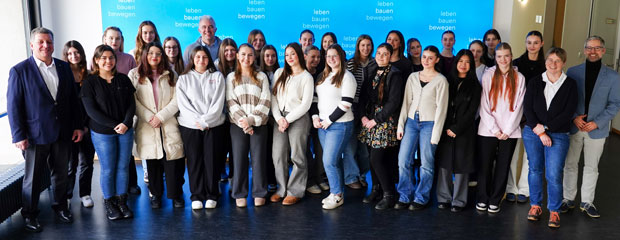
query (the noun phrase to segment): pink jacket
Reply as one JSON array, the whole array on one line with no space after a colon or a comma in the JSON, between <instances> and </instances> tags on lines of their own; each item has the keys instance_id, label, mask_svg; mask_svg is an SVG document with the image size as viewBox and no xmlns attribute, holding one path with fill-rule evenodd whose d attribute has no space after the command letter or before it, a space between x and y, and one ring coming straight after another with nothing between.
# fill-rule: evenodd
<instances>
[{"instance_id":1,"label":"pink jacket","mask_svg":"<svg viewBox=\"0 0 620 240\"><path fill-rule=\"evenodd\" d=\"M491 112L492 102L489 97L489 93L491 88L491 81L496 69L496 66L486 69L482 77L482 90L480 106L480 123L477 135L489 137L495 137L495 133L500 131L506 134L511 138L521 138L520 122L523 115L523 107L522 105L526 89L525 86L525 77L520 73L518 73L516 98L514 104L514 111L510 112L510 100L502 94L498 99L495 111ZM507 74L502 77L506 78ZM505 90L505 85L503 87Z\"/></svg>"}]
</instances>

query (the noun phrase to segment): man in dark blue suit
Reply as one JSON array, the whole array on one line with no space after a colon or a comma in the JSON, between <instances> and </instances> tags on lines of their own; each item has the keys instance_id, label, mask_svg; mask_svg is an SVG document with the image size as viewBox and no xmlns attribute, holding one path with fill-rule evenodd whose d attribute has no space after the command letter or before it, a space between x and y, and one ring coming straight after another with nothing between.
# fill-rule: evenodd
<instances>
[{"instance_id":1,"label":"man in dark blue suit","mask_svg":"<svg viewBox=\"0 0 620 240\"><path fill-rule=\"evenodd\" d=\"M21 150L25 160L25 172L23 180L22 197L23 207L21 213L25 220L25 226L27 230L39 233L42 229L37 219L39 195L41 191L41 177L47 166L51 172L51 180L54 199L52 205L59 218L63 222L72 222L72 216L67 206L66 195L68 160L71 154L71 142L80 142L82 137L78 97L72 72L68 63L51 57L54 50L53 41L53 34L50 30L43 28L36 28L31 31L30 44L33 56L19 63L10 69L7 94L7 111L12 134L13 143Z\"/></svg>"}]
</instances>

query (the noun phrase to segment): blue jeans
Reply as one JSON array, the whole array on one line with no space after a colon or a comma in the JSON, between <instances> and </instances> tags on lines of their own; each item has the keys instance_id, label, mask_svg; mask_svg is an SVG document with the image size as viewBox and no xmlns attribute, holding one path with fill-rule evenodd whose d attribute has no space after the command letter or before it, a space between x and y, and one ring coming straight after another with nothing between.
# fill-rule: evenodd
<instances>
[{"instance_id":1,"label":"blue jeans","mask_svg":"<svg viewBox=\"0 0 620 240\"><path fill-rule=\"evenodd\" d=\"M104 199L108 199L114 196L126 194L128 186L128 168L132 150L134 133L134 129L133 128L126 131L126 133L121 135L117 134L102 134L91 131L91 138L100 163L101 170L100 177L100 183L102 190Z\"/></svg>"},{"instance_id":2,"label":"blue jeans","mask_svg":"<svg viewBox=\"0 0 620 240\"><path fill-rule=\"evenodd\" d=\"M551 148L543 145L539 137L532 130L530 126L525 126L523 132L523 141L529 162L529 170L528 177L530 196L530 204L540 206L543 199L543 170L544 170L547 183L548 200L547 207L550 211L558 212L563 198L563 171L566 157L570 143L568 133L546 133L552 140Z\"/></svg>"},{"instance_id":3,"label":"blue jeans","mask_svg":"<svg viewBox=\"0 0 620 240\"><path fill-rule=\"evenodd\" d=\"M424 121L420 122L418 114L416 114L415 119L407 118L398 156L399 176L399 183L397 189L400 195L399 201L405 203L409 203L413 201L420 204L427 204L430 198L430 191L433 185L434 167L434 153L437 145L431 143L432 130L434 125L434 121ZM420 168L420 180L417 186L414 186L414 176L413 172L414 156L418 143L420 144L421 167Z\"/></svg>"},{"instance_id":4,"label":"blue jeans","mask_svg":"<svg viewBox=\"0 0 620 240\"><path fill-rule=\"evenodd\" d=\"M360 142L357 138L357 134L360 130L354 127L353 132L347 142L344 152L343 162L344 172L344 176L345 184L351 184L359 181L360 177L365 175L369 168L369 158L367 149L364 144Z\"/></svg>"},{"instance_id":5,"label":"blue jeans","mask_svg":"<svg viewBox=\"0 0 620 240\"><path fill-rule=\"evenodd\" d=\"M330 125L327 130L321 129L318 130L319 138L323 147L323 161L326 174L327 175L330 187L330 193L335 194L340 194L344 192L343 175L343 169L339 160L340 160L347 144L352 134L353 128L353 121L347 122L335 122Z\"/></svg>"}]
</instances>

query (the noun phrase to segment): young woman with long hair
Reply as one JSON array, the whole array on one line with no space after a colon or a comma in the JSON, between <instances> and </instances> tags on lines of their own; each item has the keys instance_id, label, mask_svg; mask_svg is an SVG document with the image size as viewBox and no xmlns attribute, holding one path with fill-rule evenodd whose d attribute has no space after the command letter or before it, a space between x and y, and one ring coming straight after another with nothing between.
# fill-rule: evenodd
<instances>
[{"instance_id":1,"label":"young woman with long hair","mask_svg":"<svg viewBox=\"0 0 620 240\"><path fill-rule=\"evenodd\" d=\"M204 46L198 46L191 51L187 68L181 75L176 85L176 95L179 112L178 121L186 155L190 190L191 194L190 198L192 202L191 206L194 211L203 208L211 209L216 207L218 198L220 194L218 181L224 162L221 139L225 130L223 126L225 119L224 111L225 101L225 80L222 74L216 71L208 48Z\"/></svg>"},{"instance_id":2,"label":"young woman with long hair","mask_svg":"<svg viewBox=\"0 0 620 240\"><path fill-rule=\"evenodd\" d=\"M161 42L157 29L155 25L152 21L146 20L139 25L138 30L136 37L135 44L135 48L128 53L133 56L137 64L139 64L141 59L142 53L145 49L144 48L147 44L152 42L156 42L161 44Z\"/></svg>"},{"instance_id":3,"label":"young woman with long hair","mask_svg":"<svg viewBox=\"0 0 620 240\"><path fill-rule=\"evenodd\" d=\"M91 197L91 187L93 171L93 161L95 151L88 131L88 127L85 127L82 141L78 143L73 143L72 153L69 159L67 194L68 201L72 198L79 164L79 196L84 207L92 207L94 203ZM78 89L80 89L88 74L85 52L81 44L75 40L71 40L65 44L62 52L63 60L69 62ZM86 114L83 114L85 126L87 126L88 118ZM83 110L83 106L80 101L80 106Z\"/></svg>"},{"instance_id":4,"label":"young woman with long hair","mask_svg":"<svg viewBox=\"0 0 620 240\"><path fill-rule=\"evenodd\" d=\"M89 118L89 126L92 141L100 163L101 169L100 178L106 212L108 219L113 220L133 217L133 213L127 205L128 169L133 143L134 130L132 126L136 107L134 97L135 90L127 76L115 70L116 60L113 49L106 45L99 45L95 50L93 58L93 72L84 81L81 91L81 98Z\"/></svg>"},{"instance_id":5,"label":"young woman with long hair","mask_svg":"<svg viewBox=\"0 0 620 240\"><path fill-rule=\"evenodd\" d=\"M277 130L274 125L273 138L273 158L278 186L277 192L270 197L270 202L280 202L284 196L283 205L292 205L298 202L305 194L307 175L307 161L306 153L307 143L311 122L307 113L311 105L314 91L312 75L306 71L306 67L301 46L297 43L289 43L285 49L285 64L283 68L278 69L274 75L276 81L272 90L272 97L271 108L273 116L277 124ZM289 158L293 163L293 168L289 177L288 164Z\"/></svg>"},{"instance_id":6,"label":"young woman with long hair","mask_svg":"<svg viewBox=\"0 0 620 240\"><path fill-rule=\"evenodd\" d=\"M495 59L495 52L496 46L500 44L502 41L501 42L501 37L499 33L496 29L490 29L485 32L485 33L482 39L482 40L487 47L488 48L488 52L484 55L483 56L484 62L488 67L492 67L496 64Z\"/></svg>"},{"instance_id":7,"label":"young woman with long hair","mask_svg":"<svg viewBox=\"0 0 620 240\"><path fill-rule=\"evenodd\" d=\"M405 42L403 35L400 31L396 30L391 30L388 34L385 41L391 45L394 51L391 53L390 64L396 67L401 71L404 80L405 82L412 70L412 63L406 58L404 54L405 50Z\"/></svg>"},{"instance_id":8,"label":"young woman with long hair","mask_svg":"<svg viewBox=\"0 0 620 240\"><path fill-rule=\"evenodd\" d=\"M510 164L517 140L521 135L520 123L523 113L523 99L525 92L525 78L512 66L512 52L509 43L500 43L495 50L495 56L496 66L488 68L482 78L482 93L480 107L480 124L478 130L478 149L480 156L480 166L478 170L477 201L476 208L480 211L487 211L492 214L500 211L500 204L505 192Z\"/></svg>"},{"instance_id":9,"label":"young woman with long hair","mask_svg":"<svg viewBox=\"0 0 620 240\"><path fill-rule=\"evenodd\" d=\"M214 62L216 69L222 73L225 78L232 72L235 71L237 62L237 45L235 41L230 38L225 38L221 43L219 48L218 57ZM233 156L232 145L229 129L231 124L226 117L223 128L227 130L223 131L222 140L224 144L224 154L220 155L224 158L217 161L228 161L228 174L226 174L226 169L225 164L222 168L221 176L220 181L226 181L233 178L234 174L234 165ZM230 187L229 190L233 190Z\"/></svg>"},{"instance_id":10,"label":"young woman with long hair","mask_svg":"<svg viewBox=\"0 0 620 240\"><path fill-rule=\"evenodd\" d=\"M426 207L430 199L430 191L433 184L435 160L434 156L436 147L440 139L447 111L449 94L448 83L446 79L439 71L440 54L438 49L432 45L425 48L422 54L422 60L423 70L410 75L406 83L404 97L398 122L397 139L402 140L398 156L399 176L398 191L400 195L399 200L395 207L397 209L403 209L407 207L412 210L417 210ZM416 187L413 181L413 168L414 154L420 144L420 151L417 155L421 156L420 181Z\"/></svg>"},{"instance_id":11,"label":"young woman with long hair","mask_svg":"<svg viewBox=\"0 0 620 240\"><path fill-rule=\"evenodd\" d=\"M403 91L405 82L402 78L401 71L390 63L391 54L395 52L389 43L382 43L377 48L377 52L375 56L376 64L371 64L365 68L364 75L368 76L363 83L360 99L360 112L362 128L358 136L360 140L368 146L373 186L370 194L363 201L369 203L383 197L381 201L374 207L378 209L385 209L393 207L396 201L395 196L396 192L390 160L398 144L397 134L398 118L403 98Z\"/></svg>"},{"instance_id":12,"label":"young woman with long hair","mask_svg":"<svg viewBox=\"0 0 620 240\"><path fill-rule=\"evenodd\" d=\"M129 76L135 88L137 124L135 134L136 156L147 162L149 184L148 187L151 195L151 208L160 208L164 189L164 173L168 199L173 200L174 207L179 208L184 207L183 191L185 163L183 145L176 116L178 109L175 87L177 79L177 73L171 69L166 57L162 46L156 42L146 44L139 66L129 72Z\"/></svg>"},{"instance_id":13,"label":"young woman with long hair","mask_svg":"<svg viewBox=\"0 0 620 240\"><path fill-rule=\"evenodd\" d=\"M165 53L167 60L171 67L171 70L175 70L175 73L179 74L183 72L185 68L185 63L182 56L182 49L179 42L177 38L170 36L164 39L163 45Z\"/></svg>"},{"instance_id":14,"label":"young woman with long hair","mask_svg":"<svg viewBox=\"0 0 620 240\"><path fill-rule=\"evenodd\" d=\"M228 117L231 123L229 131L232 140L233 160L235 164L233 179L231 183L232 191L231 196L236 199L236 207L247 207L249 163L248 153L251 157L252 171L252 196L256 207L264 205L267 194L267 149L268 129L267 125L269 117L271 94L269 86L269 81L266 75L255 68L256 53L251 44L245 43L238 48L236 70L228 75L226 82L226 97L228 112Z\"/></svg>"},{"instance_id":15,"label":"young woman with long hair","mask_svg":"<svg viewBox=\"0 0 620 240\"><path fill-rule=\"evenodd\" d=\"M407 58L411 61L412 65L412 72L422 71L423 67L421 63L422 49L422 47L420 41L416 38L409 38L407 42Z\"/></svg>"}]
</instances>

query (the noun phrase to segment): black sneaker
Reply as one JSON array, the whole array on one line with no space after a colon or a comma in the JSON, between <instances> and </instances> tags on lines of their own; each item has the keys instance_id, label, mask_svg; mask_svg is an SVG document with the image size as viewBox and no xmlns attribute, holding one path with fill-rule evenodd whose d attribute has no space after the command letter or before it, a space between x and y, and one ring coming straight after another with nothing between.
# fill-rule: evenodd
<instances>
[{"instance_id":1,"label":"black sneaker","mask_svg":"<svg viewBox=\"0 0 620 240\"><path fill-rule=\"evenodd\" d=\"M393 208L395 204L396 200L395 200L393 195L384 195L382 200L375 206L375 209L379 210L383 210L391 208Z\"/></svg>"},{"instance_id":2,"label":"black sneaker","mask_svg":"<svg viewBox=\"0 0 620 240\"><path fill-rule=\"evenodd\" d=\"M591 203L586 203L582 202L580 205L580 207L581 211L586 213L586 214L592 218L600 218L600 215L598 211L595 206Z\"/></svg>"},{"instance_id":3,"label":"black sneaker","mask_svg":"<svg viewBox=\"0 0 620 240\"><path fill-rule=\"evenodd\" d=\"M151 208L153 209L157 209L161 208L162 205L161 198L157 196L153 196L150 198Z\"/></svg>"},{"instance_id":4,"label":"black sneaker","mask_svg":"<svg viewBox=\"0 0 620 240\"><path fill-rule=\"evenodd\" d=\"M451 212L457 213L455 212L460 212L462 211L464 207L456 206L452 206L451 208Z\"/></svg>"},{"instance_id":5,"label":"black sneaker","mask_svg":"<svg viewBox=\"0 0 620 240\"><path fill-rule=\"evenodd\" d=\"M450 209L451 205L450 203L445 202L441 202L439 203L438 204L438 209Z\"/></svg>"},{"instance_id":6,"label":"black sneaker","mask_svg":"<svg viewBox=\"0 0 620 240\"><path fill-rule=\"evenodd\" d=\"M563 199L562 203L560 207L560 212L562 213L566 213L570 210L575 208L575 202L573 200Z\"/></svg>"},{"instance_id":7,"label":"black sneaker","mask_svg":"<svg viewBox=\"0 0 620 240\"><path fill-rule=\"evenodd\" d=\"M130 194L135 195L139 195L141 194L141 190L139 186L135 185L137 186L132 186L128 188L129 195Z\"/></svg>"},{"instance_id":8,"label":"black sneaker","mask_svg":"<svg viewBox=\"0 0 620 240\"><path fill-rule=\"evenodd\" d=\"M173 204L174 208L183 208L185 203L184 199L181 197L182 198L174 199L173 200Z\"/></svg>"},{"instance_id":9,"label":"black sneaker","mask_svg":"<svg viewBox=\"0 0 620 240\"><path fill-rule=\"evenodd\" d=\"M394 209L399 209L397 210L404 209L408 208L410 204L408 203L406 203L399 201L394 205Z\"/></svg>"},{"instance_id":10,"label":"black sneaker","mask_svg":"<svg viewBox=\"0 0 620 240\"><path fill-rule=\"evenodd\" d=\"M415 202L414 202L409 206L409 210L421 210L427 207L426 206L426 205Z\"/></svg>"}]
</instances>

